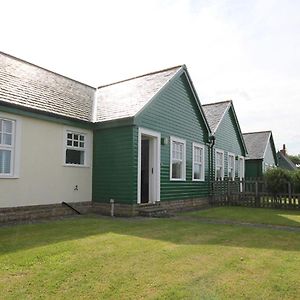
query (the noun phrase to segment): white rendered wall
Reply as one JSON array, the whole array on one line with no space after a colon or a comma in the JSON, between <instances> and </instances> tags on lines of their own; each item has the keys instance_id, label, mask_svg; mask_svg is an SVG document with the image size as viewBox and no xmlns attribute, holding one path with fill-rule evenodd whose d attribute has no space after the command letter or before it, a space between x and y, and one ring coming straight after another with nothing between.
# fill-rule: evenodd
<instances>
[{"instance_id":1,"label":"white rendered wall","mask_svg":"<svg viewBox=\"0 0 300 300\"><path fill-rule=\"evenodd\" d=\"M51 204L64 202L72 202L91 201L92 197L92 131L78 128L70 127L52 122L44 121L32 118L17 116L10 114L0 112L0 117L4 117L12 119L16 119L19 124L19 138L20 144L17 150L19 151L19 161L18 165L17 178L0 178L0 207L10 207ZM86 133L89 138L88 145L88 167L64 166L64 137L65 129L71 129L75 131ZM79 190L74 190L77 184Z\"/></svg>"}]
</instances>

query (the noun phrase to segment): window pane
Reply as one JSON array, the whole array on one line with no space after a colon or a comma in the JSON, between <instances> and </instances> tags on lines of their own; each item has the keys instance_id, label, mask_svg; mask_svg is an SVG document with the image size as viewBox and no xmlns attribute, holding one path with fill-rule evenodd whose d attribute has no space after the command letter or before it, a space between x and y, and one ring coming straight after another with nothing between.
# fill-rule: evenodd
<instances>
[{"instance_id":1,"label":"window pane","mask_svg":"<svg viewBox=\"0 0 300 300\"><path fill-rule=\"evenodd\" d=\"M10 134L4 133L3 136L3 144L8 145L12 145L12 134Z\"/></svg>"},{"instance_id":2,"label":"window pane","mask_svg":"<svg viewBox=\"0 0 300 300\"><path fill-rule=\"evenodd\" d=\"M67 137L68 139L72 139L72 133L67 133Z\"/></svg>"},{"instance_id":3,"label":"window pane","mask_svg":"<svg viewBox=\"0 0 300 300\"><path fill-rule=\"evenodd\" d=\"M3 132L6 133L12 133L13 123L12 121L4 120L2 122Z\"/></svg>"},{"instance_id":4,"label":"window pane","mask_svg":"<svg viewBox=\"0 0 300 300\"><path fill-rule=\"evenodd\" d=\"M74 147L78 147L78 141L74 141Z\"/></svg>"},{"instance_id":5,"label":"window pane","mask_svg":"<svg viewBox=\"0 0 300 300\"><path fill-rule=\"evenodd\" d=\"M67 164L71 164L84 165L84 151L73 150L71 149L67 149L66 152L66 162Z\"/></svg>"},{"instance_id":6,"label":"window pane","mask_svg":"<svg viewBox=\"0 0 300 300\"><path fill-rule=\"evenodd\" d=\"M172 178L175 179L181 179L182 177L182 162L173 162L172 165Z\"/></svg>"},{"instance_id":7,"label":"window pane","mask_svg":"<svg viewBox=\"0 0 300 300\"><path fill-rule=\"evenodd\" d=\"M68 146L72 146L72 140L67 140L67 144Z\"/></svg>"},{"instance_id":8,"label":"window pane","mask_svg":"<svg viewBox=\"0 0 300 300\"><path fill-rule=\"evenodd\" d=\"M80 135L80 141L84 141L84 136L82 135Z\"/></svg>"},{"instance_id":9,"label":"window pane","mask_svg":"<svg viewBox=\"0 0 300 300\"><path fill-rule=\"evenodd\" d=\"M11 173L11 151L9 150L0 150L0 173L4 174L8 174Z\"/></svg>"},{"instance_id":10,"label":"window pane","mask_svg":"<svg viewBox=\"0 0 300 300\"><path fill-rule=\"evenodd\" d=\"M78 140L79 138L78 134L74 134L74 140Z\"/></svg>"},{"instance_id":11,"label":"window pane","mask_svg":"<svg viewBox=\"0 0 300 300\"><path fill-rule=\"evenodd\" d=\"M84 142L80 142L80 147L84 148Z\"/></svg>"},{"instance_id":12,"label":"window pane","mask_svg":"<svg viewBox=\"0 0 300 300\"><path fill-rule=\"evenodd\" d=\"M194 179L201 179L201 165L199 164L195 164L194 167Z\"/></svg>"}]
</instances>

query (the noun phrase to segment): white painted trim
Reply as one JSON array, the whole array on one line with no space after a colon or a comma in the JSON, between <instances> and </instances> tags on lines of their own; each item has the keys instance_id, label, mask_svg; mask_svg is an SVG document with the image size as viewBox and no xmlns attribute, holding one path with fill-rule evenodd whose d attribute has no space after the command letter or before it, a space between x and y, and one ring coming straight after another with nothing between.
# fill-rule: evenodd
<instances>
[{"instance_id":1,"label":"white painted trim","mask_svg":"<svg viewBox=\"0 0 300 300\"><path fill-rule=\"evenodd\" d=\"M235 154L230 152L228 152L227 155L227 175L229 179L229 157L232 156L233 158L233 176L231 178L233 181L235 178L236 167L235 160Z\"/></svg>"},{"instance_id":2,"label":"white painted trim","mask_svg":"<svg viewBox=\"0 0 300 300\"><path fill-rule=\"evenodd\" d=\"M193 141L192 148L192 181L196 181L201 182L205 181L205 145L194 142ZM201 148L203 152L202 161L202 170L201 174L200 179L195 179L194 176L194 148L196 147Z\"/></svg>"},{"instance_id":3,"label":"white painted trim","mask_svg":"<svg viewBox=\"0 0 300 300\"><path fill-rule=\"evenodd\" d=\"M186 140L174 136L170 136L170 181L186 181ZM173 145L173 141L175 142L182 143L184 146L183 161L183 165L182 176L184 177L176 179L172 178L172 155Z\"/></svg>"},{"instance_id":4,"label":"white painted trim","mask_svg":"<svg viewBox=\"0 0 300 300\"><path fill-rule=\"evenodd\" d=\"M73 127L68 127L64 126L63 128L62 145L62 152L63 150L62 157L62 166L67 167L75 167L84 168L82 167L88 168L92 166L92 135L90 131L79 128ZM84 150L84 163L83 165L71 164L67 164L65 163L66 159L66 151L67 147L66 146L67 140L66 135L67 137L67 132L70 132L83 135L85 136L85 146L83 150Z\"/></svg>"},{"instance_id":5,"label":"white painted trim","mask_svg":"<svg viewBox=\"0 0 300 300\"><path fill-rule=\"evenodd\" d=\"M97 106L98 102L97 98L98 94L98 89L96 89L94 95L93 99L92 114L92 122L96 122L97 120L97 112L98 104Z\"/></svg>"},{"instance_id":6,"label":"white painted trim","mask_svg":"<svg viewBox=\"0 0 300 300\"><path fill-rule=\"evenodd\" d=\"M239 155L238 157L239 163L239 165L238 174L237 174L239 179L242 180L244 177L245 179L245 157ZM244 161L243 162L242 176L240 176L240 160Z\"/></svg>"},{"instance_id":7,"label":"white painted trim","mask_svg":"<svg viewBox=\"0 0 300 300\"><path fill-rule=\"evenodd\" d=\"M20 165L21 147L22 125L22 119L19 117L14 115L1 112L0 113L0 118L7 119L5 120L13 121L13 140L11 150L12 148L11 169L11 173L6 175L0 175L0 179L16 179L20 178Z\"/></svg>"},{"instance_id":8,"label":"white painted trim","mask_svg":"<svg viewBox=\"0 0 300 300\"><path fill-rule=\"evenodd\" d=\"M138 132L138 168L137 173L138 171L137 178L137 204L141 204L141 147L142 135L148 136L154 139L154 143L151 143L152 147L152 153L153 157L151 159L153 163L154 171L153 170L154 179L149 187L152 191L151 198L149 196L149 201L153 202L160 201L160 172L161 150L161 133L144 128L139 127ZM149 146L150 148L150 143Z\"/></svg>"},{"instance_id":9,"label":"white painted trim","mask_svg":"<svg viewBox=\"0 0 300 300\"><path fill-rule=\"evenodd\" d=\"M222 172L222 176L221 178L223 181L224 177L224 173L225 169L224 171L225 165L225 157L224 150L219 149L215 148L215 179L217 179L217 153L222 153L223 155L223 159Z\"/></svg>"}]
</instances>

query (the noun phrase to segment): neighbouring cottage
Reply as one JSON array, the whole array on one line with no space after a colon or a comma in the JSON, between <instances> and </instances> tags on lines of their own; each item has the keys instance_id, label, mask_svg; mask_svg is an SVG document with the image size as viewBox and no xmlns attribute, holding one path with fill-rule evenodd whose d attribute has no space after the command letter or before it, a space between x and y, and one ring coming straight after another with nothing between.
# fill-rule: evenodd
<instances>
[{"instance_id":1,"label":"neighbouring cottage","mask_svg":"<svg viewBox=\"0 0 300 300\"><path fill-rule=\"evenodd\" d=\"M191 79L185 66L180 66L141 76L97 88L89 86L11 56L0 52L0 216L4 217L18 209L23 212L30 207L37 213L36 207L46 207L57 215L60 208L59 203L66 202L88 207L92 202L95 210L102 212L109 211L111 198L115 201L116 214L134 215L141 204L153 204L159 202L164 206L174 209L201 205L206 202L209 194L209 168L210 130Z\"/></svg>"},{"instance_id":2,"label":"neighbouring cottage","mask_svg":"<svg viewBox=\"0 0 300 300\"><path fill-rule=\"evenodd\" d=\"M49 71L6 54L0 52L0 196L0 208L24 207L57 204L63 201L71 203L92 201L92 147L93 133L91 125L93 102L95 89L89 86Z\"/></svg>"},{"instance_id":3,"label":"neighbouring cottage","mask_svg":"<svg viewBox=\"0 0 300 300\"><path fill-rule=\"evenodd\" d=\"M202 105L206 117L215 140L213 153L212 174L213 179L221 180L227 178L234 180L236 178L243 179L245 170L245 158L247 154L247 150L240 127L237 116L234 108L233 103L231 100L225 101L207 104Z\"/></svg>"},{"instance_id":4,"label":"neighbouring cottage","mask_svg":"<svg viewBox=\"0 0 300 300\"><path fill-rule=\"evenodd\" d=\"M271 131L261 131L263 132L258 132L242 133L248 150L248 155L250 155L246 158L245 171L245 178L257 178L262 177L263 173L269 169L269 168L273 168L277 167L277 158L275 146L272 133Z\"/></svg>"},{"instance_id":5,"label":"neighbouring cottage","mask_svg":"<svg viewBox=\"0 0 300 300\"><path fill-rule=\"evenodd\" d=\"M291 171L297 170L297 166L291 161L287 154L286 148L285 144L283 144L283 148L279 151L277 153L278 167L282 169L285 169Z\"/></svg>"},{"instance_id":6,"label":"neighbouring cottage","mask_svg":"<svg viewBox=\"0 0 300 300\"><path fill-rule=\"evenodd\" d=\"M152 73L97 88L96 94L97 108L96 124L94 132L93 196L93 200L102 210L110 207L109 200L113 199L119 205L115 208L130 214L134 214L138 205L159 202L170 209L184 207L199 206L206 202L209 194L208 147L210 131L202 110L198 97L185 65Z\"/></svg>"}]
</instances>

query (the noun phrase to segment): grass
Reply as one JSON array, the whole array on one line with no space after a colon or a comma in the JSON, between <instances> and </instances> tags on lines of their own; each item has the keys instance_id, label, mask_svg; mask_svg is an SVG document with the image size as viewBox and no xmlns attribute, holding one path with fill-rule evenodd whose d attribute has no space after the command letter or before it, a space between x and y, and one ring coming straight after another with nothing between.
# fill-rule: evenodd
<instances>
[{"instance_id":1,"label":"grass","mask_svg":"<svg viewBox=\"0 0 300 300\"><path fill-rule=\"evenodd\" d=\"M237 221L243 222L256 223L276 225L291 226L297 227L300 226L300 211L292 211L282 210L274 209L276 210L268 209L257 208L235 207L217 207L207 210L195 211L184 213L184 215L203 218L217 219Z\"/></svg>"},{"instance_id":2,"label":"grass","mask_svg":"<svg viewBox=\"0 0 300 300\"><path fill-rule=\"evenodd\" d=\"M14 226L0 228L0 299L167 299L296 299L300 293L299 279L300 275L300 233L225 225L204 224L194 221L167 219L115 219L91 217L78 218L39 224Z\"/></svg>"}]
</instances>

